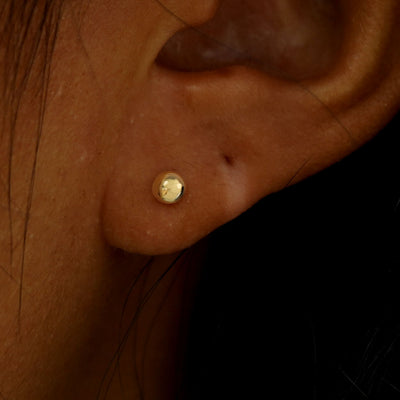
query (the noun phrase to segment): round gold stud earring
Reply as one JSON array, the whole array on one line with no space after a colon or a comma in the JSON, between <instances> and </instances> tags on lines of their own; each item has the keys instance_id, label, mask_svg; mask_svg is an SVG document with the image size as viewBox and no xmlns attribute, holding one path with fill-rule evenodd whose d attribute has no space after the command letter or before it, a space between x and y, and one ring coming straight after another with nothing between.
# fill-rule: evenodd
<instances>
[{"instance_id":1,"label":"round gold stud earring","mask_svg":"<svg viewBox=\"0 0 400 400\"><path fill-rule=\"evenodd\" d=\"M158 175L154 181L152 191L156 199L165 204L173 204L179 201L182 197L185 189L185 185L183 179L177 174L174 172L168 171L162 173Z\"/></svg>"}]
</instances>

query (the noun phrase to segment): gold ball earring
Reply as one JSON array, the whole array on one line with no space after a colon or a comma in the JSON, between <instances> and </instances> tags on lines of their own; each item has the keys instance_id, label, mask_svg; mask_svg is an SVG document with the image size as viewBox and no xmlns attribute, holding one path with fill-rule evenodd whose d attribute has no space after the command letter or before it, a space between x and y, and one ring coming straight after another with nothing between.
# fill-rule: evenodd
<instances>
[{"instance_id":1,"label":"gold ball earring","mask_svg":"<svg viewBox=\"0 0 400 400\"><path fill-rule=\"evenodd\" d=\"M162 173L158 175L154 181L152 189L153 194L157 200L165 204L173 204L179 201L182 197L184 193L185 189L185 185L183 179L177 174L174 172L168 171Z\"/></svg>"}]
</instances>

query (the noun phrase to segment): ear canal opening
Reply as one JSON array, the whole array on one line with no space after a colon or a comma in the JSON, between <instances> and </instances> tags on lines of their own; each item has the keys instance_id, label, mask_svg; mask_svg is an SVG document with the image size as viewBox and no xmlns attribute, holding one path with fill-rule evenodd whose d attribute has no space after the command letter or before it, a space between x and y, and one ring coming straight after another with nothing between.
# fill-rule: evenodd
<instances>
[{"instance_id":1,"label":"ear canal opening","mask_svg":"<svg viewBox=\"0 0 400 400\"><path fill-rule=\"evenodd\" d=\"M221 2L220 6L212 20L196 28L187 28L175 34L165 45L158 56L158 63L164 67L180 71L194 72L218 69L235 65L243 65L258 69L276 77L294 80L306 79L322 74L332 65L341 46L342 19L338 2L333 0L230 0Z\"/></svg>"}]
</instances>

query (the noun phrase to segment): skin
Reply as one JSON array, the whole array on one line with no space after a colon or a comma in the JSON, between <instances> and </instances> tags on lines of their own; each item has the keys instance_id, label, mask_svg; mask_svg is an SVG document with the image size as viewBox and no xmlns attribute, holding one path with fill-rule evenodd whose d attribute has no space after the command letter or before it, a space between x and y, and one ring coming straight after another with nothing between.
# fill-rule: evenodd
<instances>
[{"instance_id":1,"label":"skin","mask_svg":"<svg viewBox=\"0 0 400 400\"><path fill-rule=\"evenodd\" d=\"M235 42L221 27L235 20L240 32L251 29L241 22L243 2L227 2L211 22L219 4L215 1L164 0L164 8L158 1L124 1L95 0L83 4L66 0L53 57L44 124L39 149L36 154L37 110L34 72L24 94L15 131L10 210L5 189L1 192L0 264L3 269L0 280L0 392L6 399L90 399L107 395L102 381L121 340L146 293L177 257L179 251L194 245L211 231L241 213L264 196L315 173L347 155L377 133L399 109L400 93L398 2L363 0L330 3L329 12L317 12L313 1L270 2L268 26L253 24L252 29L264 29L266 46L248 39ZM179 384L186 325L203 251L202 242L186 253L156 289L140 314L121 352L118 375L105 375L110 384L106 399L139 398L142 391L147 399L171 399ZM226 48L210 62L193 53L194 44L207 47L203 37L188 31L170 41L159 60L170 68L161 67L155 60L163 47L186 24L200 26L210 20L205 28L234 47L249 48L254 66L221 67L238 60L226 59ZM152 181L162 170L176 170L184 177L188 191L177 205L165 206L151 196ZM24 234L31 174L37 154L33 194L26 240ZM303 35L305 52L294 45L293 23ZM12 218L13 255L10 259L9 211ZM7 164L1 166L1 182L7 182ZM338 15L337 26L326 24L331 15ZM197 72L187 60L197 56ZM2 159L8 159L7 145L2 145ZM129 290L137 277L138 281L131 294ZM249 9L258 2L248 1ZM180 40L183 50L176 52Z\"/></svg>"}]
</instances>

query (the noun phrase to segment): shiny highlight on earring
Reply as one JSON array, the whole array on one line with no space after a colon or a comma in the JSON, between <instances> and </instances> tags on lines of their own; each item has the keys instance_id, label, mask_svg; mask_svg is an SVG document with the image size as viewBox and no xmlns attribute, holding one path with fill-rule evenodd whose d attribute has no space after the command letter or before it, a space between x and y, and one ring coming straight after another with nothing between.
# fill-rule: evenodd
<instances>
[{"instance_id":1,"label":"shiny highlight on earring","mask_svg":"<svg viewBox=\"0 0 400 400\"><path fill-rule=\"evenodd\" d=\"M164 172L158 175L154 181L152 190L153 194L157 200L165 204L173 204L179 201L182 197L184 193L185 187L184 181L179 175L174 172L168 171L169 172Z\"/></svg>"}]
</instances>

